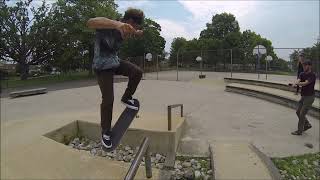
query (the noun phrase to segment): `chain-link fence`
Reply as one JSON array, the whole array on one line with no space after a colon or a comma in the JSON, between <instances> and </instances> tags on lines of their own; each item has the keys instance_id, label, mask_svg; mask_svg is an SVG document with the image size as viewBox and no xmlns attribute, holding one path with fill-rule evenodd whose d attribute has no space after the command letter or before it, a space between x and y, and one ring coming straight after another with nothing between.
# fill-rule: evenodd
<instances>
[{"instance_id":1,"label":"chain-link fence","mask_svg":"<svg viewBox=\"0 0 320 180\"><path fill-rule=\"evenodd\" d=\"M298 59L298 54L305 48L274 48L270 50L267 49L265 54L255 55L253 54L252 50L237 48L231 49L201 50L179 51L175 57L170 57L169 60L159 56L153 55L151 60L144 59L144 56L134 57L129 57L128 60L138 65L142 69L144 70L144 79L163 80L190 80L195 78L199 78L199 74L211 74L208 72L219 72L227 77L235 77L250 73L256 76L257 79L268 79L268 76L276 75L286 75L297 76ZM319 60L313 60L313 69L319 77ZM201 61L197 60L201 56ZM307 57L306 58L311 59L314 57Z\"/></svg>"}]
</instances>

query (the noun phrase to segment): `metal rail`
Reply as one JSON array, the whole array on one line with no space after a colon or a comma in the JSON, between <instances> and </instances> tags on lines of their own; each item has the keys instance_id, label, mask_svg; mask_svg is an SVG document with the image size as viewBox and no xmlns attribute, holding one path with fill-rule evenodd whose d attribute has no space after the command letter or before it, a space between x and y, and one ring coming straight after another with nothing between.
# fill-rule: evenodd
<instances>
[{"instance_id":1,"label":"metal rail","mask_svg":"<svg viewBox=\"0 0 320 180\"><path fill-rule=\"evenodd\" d=\"M127 173L124 179L127 180L133 180L139 167L143 156L145 157L145 161L146 175L147 178L151 178L152 177L152 173L151 160L149 149L149 138L147 137L145 137L142 142L136 155Z\"/></svg>"},{"instance_id":2,"label":"metal rail","mask_svg":"<svg viewBox=\"0 0 320 180\"><path fill-rule=\"evenodd\" d=\"M172 122L171 118L172 120L171 113L172 108L181 107L181 117L183 117L183 104L177 104L173 105L169 105L168 108L168 131L171 131L172 127Z\"/></svg>"}]
</instances>

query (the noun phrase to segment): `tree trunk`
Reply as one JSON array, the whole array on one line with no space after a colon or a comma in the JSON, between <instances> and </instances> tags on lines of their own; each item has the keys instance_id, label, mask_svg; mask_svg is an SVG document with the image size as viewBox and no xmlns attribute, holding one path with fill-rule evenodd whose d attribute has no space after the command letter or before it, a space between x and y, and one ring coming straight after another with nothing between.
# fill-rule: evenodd
<instances>
[{"instance_id":1,"label":"tree trunk","mask_svg":"<svg viewBox=\"0 0 320 180\"><path fill-rule=\"evenodd\" d=\"M20 78L22 80L26 80L28 78L29 70L29 65L24 63L19 65L21 66Z\"/></svg>"}]
</instances>

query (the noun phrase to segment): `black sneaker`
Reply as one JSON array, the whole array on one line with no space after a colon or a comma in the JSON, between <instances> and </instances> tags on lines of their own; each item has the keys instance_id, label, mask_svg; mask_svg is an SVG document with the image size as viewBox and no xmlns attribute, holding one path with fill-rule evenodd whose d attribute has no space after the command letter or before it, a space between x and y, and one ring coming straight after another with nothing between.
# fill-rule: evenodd
<instances>
[{"instance_id":1,"label":"black sneaker","mask_svg":"<svg viewBox=\"0 0 320 180\"><path fill-rule=\"evenodd\" d=\"M121 102L127 107L134 110L138 110L140 108L136 105L138 104L135 104L135 100L134 99L130 99L126 100L122 99Z\"/></svg>"},{"instance_id":2,"label":"black sneaker","mask_svg":"<svg viewBox=\"0 0 320 180\"><path fill-rule=\"evenodd\" d=\"M306 131L311 128L312 128L311 124L308 124L304 126L304 131Z\"/></svg>"},{"instance_id":3,"label":"black sneaker","mask_svg":"<svg viewBox=\"0 0 320 180\"><path fill-rule=\"evenodd\" d=\"M112 148L112 146L111 135L106 133L101 135L103 136L102 137L101 142L104 147L108 149Z\"/></svg>"},{"instance_id":4,"label":"black sneaker","mask_svg":"<svg viewBox=\"0 0 320 180\"><path fill-rule=\"evenodd\" d=\"M302 135L302 132L299 132L298 130L291 133L293 135L298 135L298 136Z\"/></svg>"}]
</instances>

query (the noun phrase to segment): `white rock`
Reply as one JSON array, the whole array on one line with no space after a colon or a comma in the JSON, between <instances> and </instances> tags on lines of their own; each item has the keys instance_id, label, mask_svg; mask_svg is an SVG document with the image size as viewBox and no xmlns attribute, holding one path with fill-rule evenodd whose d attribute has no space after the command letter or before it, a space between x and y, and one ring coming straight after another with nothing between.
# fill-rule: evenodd
<instances>
[{"instance_id":1,"label":"white rock","mask_svg":"<svg viewBox=\"0 0 320 180\"><path fill-rule=\"evenodd\" d=\"M319 162L317 161L313 161L313 165L318 166L319 164Z\"/></svg>"},{"instance_id":2,"label":"white rock","mask_svg":"<svg viewBox=\"0 0 320 180\"><path fill-rule=\"evenodd\" d=\"M305 165L308 165L308 163L307 159L304 159L303 162Z\"/></svg>"},{"instance_id":3,"label":"white rock","mask_svg":"<svg viewBox=\"0 0 320 180\"><path fill-rule=\"evenodd\" d=\"M184 177L187 179L194 179L194 174L192 169L187 169L184 173Z\"/></svg>"},{"instance_id":4,"label":"white rock","mask_svg":"<svg viewBox=\"0 0 320 180\"><path fill-rule=\"evenodd\" d=\"M298 160L292 160L292 164L297 165L298 164Z\"/></svg>"},{"instance_id":5,"label":"white rock","mask_svg":"<svg viewBox=\"0 0 320 180\"><path fill-rule=\"evenodd\" d=\"M199 171L195 171L194 173L195 175L196 180L197 179L201 177L201 172Z\"/></svg>"},{"instance_id":6,"label":"white rock","mask_svg":"<svg viewBox=\"0 0 320 180\"><path fill-rule=\"evenodd\" d=\"M116 160L121 161L123 160L123 156L121 154L117 154L115 158Z\"/></svg>"},{"instance_id":7,"label":"white rock","mask_svg":"<svg viewBox=\"0 0 320 180\"><path fill-rule=\"evenodd\" d=\"M186 168L191 167L191 163L189 162L184 162L183 161L182 166Z\"/></svg>"},{"instance_id":8,"label":"white rock","mask_svg":"<svg viewBox=\"0 0 320 180\"><path fill-rule=\"evenodd\" d=\"M158 154L157 153L155 157L159 162L162 157L162 155Z\"/></svg>"},{"instance_id":9,"label":"white rock","mask_svg":"<svg viewBox=\"0 0 320 180\"><path fill-rule=\"evenodd\" d=\"M212 170L208 170L207 173L208 175L212 175L213 170L212 172Z\"/></svg>"},{"instance_id":10,"label":"white rock","mask_svg":"<svg viewBox=\"0 0 320 180\"><path fill-rule=\"evenodd\" d=\"M91 148L90 154L92 155L96 155L97 151L94 147L92 150Z\"/></svg>"},{"instance_id":11,"label":"white rock","mask_svg":"<svg viewBox=\"0 0 320 180\"><path fill-rule=\"evenodd\" d=\"M164 165L162 164L156 164L156 168L161 169L163 169Z\"/></svg>"},{"instance_id":12,"label":"white rock","mask_svg":"<svg viewBox=\"0 0 320 180\"><path fill-rule=\"evenodd\" d=\"M192 164L194 164L196 160L195 159L191 159L190 162Z\"/></svg>"},{"instance_id":13,"label":"white rock","mask_svg":"<svg viewBox=\"0 0 320 180\"><path fill-rule=\"evenodd\" d=\"M129 146L125 146L124 150L125 149L127 151L131 150L131 147Z\"/></svg>"},{"instance_id":14,"label":"white rock","mask_svg":"<svg viewBox=\"0 0 320 180\"><path fill-rule=\"evenodd\" d=\"M102 156L102 151L103 150L99 149L98 148L96 156L97 155L98 156Z\"/></svg>"},{"instance_id":15,"label":"white rock","mask_svg":"<svg viewBox=\"0 0 320 180\"><path fill-rule=\"evenodd\" d=\"M204 180L210 180L211 179L209 175L205 175L204 178Z\"/></svg>"},{"instance_id":16,"label":"white rock","mask_svg":"<svg viewBox=\"0 0 320 180\"><path fill-rule=\"evenodd\" d=\"M124 156L123 159L125 162L130 162L131 158L130 156Z\"/></svg>"},{"instance_id":17,"label":"white rock","mask_svg":"<svg viewBox=\"0 0 320 180\"><path fill-rule=\"evenodd\" d=\"M71 143L67 146L71 146L69 147L73 148L75 147L75 145Z\"/></svg>"},{"instance_id":18,"label":"white rock","mask_svg":"<svg viewBox=\"0 0 320 180\"><path fill-rule=\"evenodd\" d=\"M108 152L107 152L103 150L102 149L101 153L102 151L101 156L104 157L108 156Z\"/></svg>"},{"instance_id":19,"label":"white rock","mask_svg":"<svg viewBox=\"0 0 320 180\"><path fill-rule=\"evenodd\" d=\"M182 165L181 167L180 163L178 166L177 164L177 169L181 170L183 167Z\"/></svg>"},{"instance_id":20,"label":"white rock","mask_svg":"<svg viewBox=\"0 0 320 180\"><path fill-rule=\"evenodd\" d=\"M128 151L124 151L123 154L125 156L129 155L130 153Z\"/></svg>"}]
</instances>

